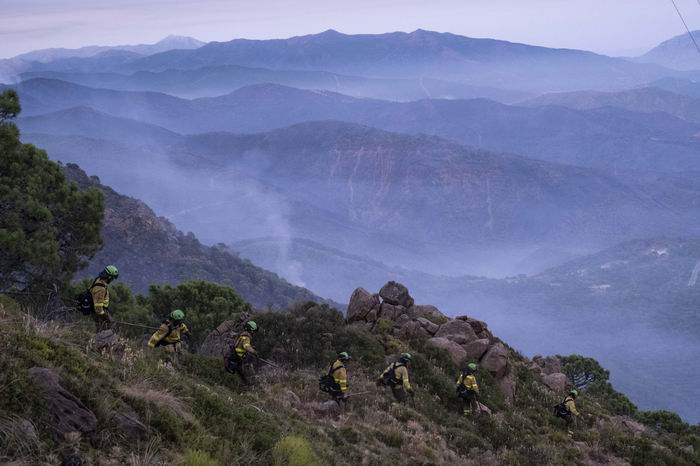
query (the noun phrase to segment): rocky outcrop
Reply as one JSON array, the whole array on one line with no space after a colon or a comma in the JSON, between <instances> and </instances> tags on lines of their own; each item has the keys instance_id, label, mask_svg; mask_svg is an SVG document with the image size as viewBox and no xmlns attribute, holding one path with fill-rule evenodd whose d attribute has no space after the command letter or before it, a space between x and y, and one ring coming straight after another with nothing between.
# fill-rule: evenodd
<instances>
[{"instance_id":1,"label":"rocky outcrop","mask_svg":"<svg viewBox=\"0 0 700 466\"><path fill-rule=\"evenodd\" d=\"M557 357L553 356L543 357L538 355L533 357L533 362L540 368L542 373L546 375L557 373L561 373L562 371L561 361Z\"/></svg>"},{"instance_id":2,"label":"rocky outcrop","mask_svg":"<svg viewBox=\"0 0 700 466\"><path fill-rule=\"evenodd\" d=\"M408 289L403 285L394 281L390 281L383 286L379 292L379 295L383 301L389 304L402 306L408 308L414 305L414 300L410 295Z\"/></svg>"},{"instance_id":3,"label":"rocky outcrop","mask_svg":"<svg viewBox=\"0 0 700 466\"><path fill-rule=\"evenodd\" d=\"M376 307L378 307L380 302L379 295L373 295L363 288L357 288L351 296L347 311L347 319L349 322L360 321L366 318L369 312Z\"/></svg>"},{"instance_id":4,"label":"rocky outcrop","mask_svg":"<svg viewBox=\"0 0 700 466\"><path fill-rule=\"evenodd\" d=\"M542 377L542 381L547 387L556 392L561 393L565 392L569 385L568 378L565 374L561 373L554 373L550 374L546 374Z\"/></svg>"},{"instance_id":5,"label":"rocky outcrop","mask_svg":"<svg viewBox=\"0 0 700 466\"><path fill-rule=\"evenodd\" d=\"M455 342L442 337L434 337L427 340L426 345L445 350L449 354L455 365L460 367L466 358L467 354L463 347Z\"/></svg>"},{"instance_id":6,"label":"rocky outcrop","mask_svg":"<svg viewBox=\"0 0 700 466\"><path fill-rule=\"evenodd\" d=\"M347 319L348 323L373 331L385 332L388 327L391 335L404 341L421 340L428 346L444 350L458 367L470 362L477 362L494 377L496 384L508 402L513 402L516 388L516 382L509 359L510 351L501 343L496 341L485 322L466 316L461 316L451 320L436 307L431 305L416 305L408 290L404 285L393 281L385 284L377 295L359 287L353 292L348 306ZM550 360L547 367L557 367ZM376 325L381 319L382 325Z\"/></svg>"},{"instance_id":7,"label":"rocky outcrop","mask_svg":"<svg viewBox=\"0 0 700 466\"><path fill-rule=\"evenodd\" d=\"M46 407L49 420L49 426L57 440L62 440L69 434L76 432L83 434L94 432L97 426L96 416L75 396L61 385L61 376L53 369L35 367L28 370L29 376L41 395Z\"/></svg>"}]
</instances>

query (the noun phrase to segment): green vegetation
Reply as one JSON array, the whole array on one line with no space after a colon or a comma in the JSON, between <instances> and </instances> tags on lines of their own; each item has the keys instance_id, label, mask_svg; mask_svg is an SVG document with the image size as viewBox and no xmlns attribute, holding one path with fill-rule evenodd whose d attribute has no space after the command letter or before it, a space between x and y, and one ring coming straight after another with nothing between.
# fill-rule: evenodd
<instances>
[{"instance_id":1,"label":"green vegetation","mask_svg":"<svg viewBox=\"0 0 700 466\"><path fill-rule=\"evenodd\" d=\"M20 111L19 99L14 91L8 90L0 95L0 213L0 289L16 288L25 291L65 286L79 268L85 265L85 260L95 254L101 244L100 233L102 221L102 195L97 189L79 190L75 184L67 182L59 165L48 160L46 153L32 145L20 143L18 128L12 121Z\"/></svg>"}]
</instances>

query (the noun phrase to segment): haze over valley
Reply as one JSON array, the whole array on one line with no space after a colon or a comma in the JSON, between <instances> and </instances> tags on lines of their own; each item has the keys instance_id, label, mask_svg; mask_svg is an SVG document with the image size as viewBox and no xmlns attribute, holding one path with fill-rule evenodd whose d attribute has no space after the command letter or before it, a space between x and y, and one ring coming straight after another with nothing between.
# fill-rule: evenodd
<instances>
[{"instance_id":1,"label":"haze over valley","mask_svg":"<svg viewBox=\"0 0 700 466\"><path fill-rule=\"evenodd\" d=\"M675 410L692 423L700 422L700 409L693 398L700 380L700 282L700 57L688 49L688 36L678 36L637 57L613 57L582 50L544 47L419 29L409 33L346 34L333 30L285 39L206 42L174 35L154 44L39 50L0 61L0 89L17 89L23 109L17 121L23 140L46 150L50 158L71 166L65 170L83 185L109 186L112 215L105 251L93 261L91 271L121 246L135 251L123 262L136 271L122 278L137 291L145 291L149 282L173 283L193 267L198 277L236 286L246 270L260 277L260 288L247 282L239 291L257 307L282 307L302 298L347 303L355 287L377 290L390 279L405 284L419 303L433 303L450 316L467 314L488 321L495 334L527 354L580 353L595 357L613 373L612 382L643 408ZM178 273L139 265L139 257L155 258L164 255ZM116 227L136 218L133 237ZM280 298L267 301L263 288Z\"/></svg>"}]
</instances>

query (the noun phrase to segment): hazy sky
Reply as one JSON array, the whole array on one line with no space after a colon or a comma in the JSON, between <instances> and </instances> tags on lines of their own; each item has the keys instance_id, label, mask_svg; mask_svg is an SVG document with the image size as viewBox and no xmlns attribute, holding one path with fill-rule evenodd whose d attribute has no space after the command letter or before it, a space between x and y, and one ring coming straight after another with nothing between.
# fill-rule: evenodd
<instances>
[{"instance_id":1,"label":"hazy sky","mask_svg":"<svg viewBox=\"0 0 700 466\"><path fill-rule=\"evenodd\" d=\"M7 57L38 48L150 43L170 34L189 35L205 41L239 38L275 38L319 32L331 28L348 33L375 33L400 30L409 31L419 28L452 32L475 37L489 37L546 46L580 48L611 54L639 53L684 30L670 0L344 0L0 0L0 57ZM700 3L696 0L676 0L692 29L700 29Z\"/></svg>"}]
</instances>

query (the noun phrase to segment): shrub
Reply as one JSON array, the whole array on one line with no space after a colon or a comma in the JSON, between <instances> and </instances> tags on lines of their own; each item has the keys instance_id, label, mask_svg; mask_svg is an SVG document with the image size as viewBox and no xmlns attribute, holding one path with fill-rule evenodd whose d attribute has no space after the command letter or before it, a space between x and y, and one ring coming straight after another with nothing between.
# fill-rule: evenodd
<instances>
[{"instance_id":1,"label":"shrub","mask_svg":"<svg viewBox=\"0 0 700 466\"><path fill-rule=\"evenodd\" d=\"M187 450L184 457L184 466L220 466L218 462L207 453L197 450Z\"/></svg>"},{"instance_id":2,"label":"shrub","mask_svg":"<svg viewBox=\"0 0 700 466\"><path fill-rule=\"evenodd\" d=\"M287 436L277 442L272 451L273 459L274 466L322 466L322 463L306 439L296 436Z\"/></svg>"}]
</instances>

